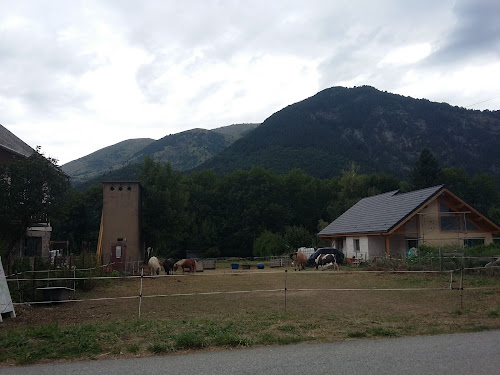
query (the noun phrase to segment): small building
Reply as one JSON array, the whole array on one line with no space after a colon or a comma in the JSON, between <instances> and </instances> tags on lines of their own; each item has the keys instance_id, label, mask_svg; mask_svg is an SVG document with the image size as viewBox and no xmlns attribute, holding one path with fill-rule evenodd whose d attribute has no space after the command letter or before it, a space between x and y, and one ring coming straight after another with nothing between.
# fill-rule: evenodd
<instances>
[{"instance_id":1,"label":"small building","mask_svg":"<svg viewBox=\"0 0 500 375\"><path fill-rule=\"evenodd\" d=\"M333 246L343 251L347 258L364 259L372 259L383 256L400 256L406 254L409 249L422 244L433 246L453 245L458 246L470 246L492 243L494 234L500 233L500 226L474 208L452 192L443 185L437 186L406 193L402 193L398 190L362 199L317 234L319 237L331 240Z\"/></svg>"},{"instance_id":2,"label":"small building","mask_svg":"<svg viewBox=\"0 0 500 375\"><path fill-rule=\"evenodd\" d=\"M108 181L110 182L103 182L103 206L97 255L102 264L111 264L110 268L120 270L133 270L138 269L138 263L144 261L144 247L141 235L141 186L139 182Z\"/></svg>"}]
</instances>

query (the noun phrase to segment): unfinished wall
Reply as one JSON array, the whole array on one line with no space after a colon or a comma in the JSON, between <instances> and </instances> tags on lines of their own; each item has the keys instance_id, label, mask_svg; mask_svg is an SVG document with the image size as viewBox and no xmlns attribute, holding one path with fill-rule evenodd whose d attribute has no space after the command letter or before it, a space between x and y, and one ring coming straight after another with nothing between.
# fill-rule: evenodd
<instances>
[{"instance_id":1,"label":"unfinished wall","mask_svg":"<svg viewBox=\"0 0 500 375\"><path fill-rule=\"evenodd\" d=\"M103 205L102 228L102 260L103 264L109 264L116 260L112 258L117 255L116 250L118 247L120 257L119 261L127 264L133 262L142 261L144 256L141 234L141 225L140 221L141 209L141 188L139 182L103 182Z\"/></svg>"},{"instance_id":2,"label":"unfinished wall","mask_svg":"<svg viewBox=\"0 0 500 375\"><path fill-rule=\"evenodd\" d=\"M443 231L441 228L439 212L439 203L437 199L424 208L424 209L420 211L419 220L419 244L423 244L431 246L442 246L446 245L463 246L465 239L484 239L485 244L492 243L492 235L491 233L478 230L465 230L462 228L455 231Z\"/></svg>"}]
</instances>

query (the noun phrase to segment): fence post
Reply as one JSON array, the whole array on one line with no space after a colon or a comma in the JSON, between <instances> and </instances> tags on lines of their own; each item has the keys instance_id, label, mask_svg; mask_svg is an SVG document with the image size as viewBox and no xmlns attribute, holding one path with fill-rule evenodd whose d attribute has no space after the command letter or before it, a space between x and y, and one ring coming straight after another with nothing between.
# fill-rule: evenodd
<instances>
[{"instance_id":1,"label":"fence post","mask_svg":"<svg viewBox=\"0 0 500 375\"><path fill-rule=\"evenodd\" d=\"M23 301L23 297L22 292L20 286L19 279L19 275L16 269L16 274L17 284L18 292L21 304Z\"/></svg>"},{"instance_id":2,"label":"fence post","mask_svg":"<svg viewBox=\"0 0 500 375\"><path fill-rule=\"evenodd\" d=\"M141 317L141 313L142 295L143 285L144 269L141 269L140 289L139 300L139 309L138 316L139 318Z\"/></svg>"},{"instance_id":3,"label":"fence post","mask_svg":"<svg viewBox=\"0 0 500 375\"><path fill-rule=\"evenodd\" d=\"M463 277L464 269L462 266L461 271L460 288L460 308L462 311L463 307Z\"/></svg>"},{"instance_id":4,"label":"fence post","mask_svg":"<svg viewBox=\"0 0 500 375\"><path fill-rule=\"evenodd\" d=\"M439 270L442 271L442 253L440 247L439 250Z\"/></svg>"},{"instance_id":5,"label":"fence post","mask_svg":"<svg viewBox=\"0 0 500 375\"><path fill-rule=\"evenodd\" d=\"M285 269L285 284L284 293L285 301L284 300L285 313L287 310L287 271L289 270Z\"/></svg>"}]
</instances>

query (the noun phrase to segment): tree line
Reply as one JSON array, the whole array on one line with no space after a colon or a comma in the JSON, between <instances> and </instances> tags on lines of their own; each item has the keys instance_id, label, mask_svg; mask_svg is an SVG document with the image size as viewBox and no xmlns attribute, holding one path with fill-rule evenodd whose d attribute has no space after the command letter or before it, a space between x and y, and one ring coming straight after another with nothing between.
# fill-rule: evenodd
<instances>
[{"instance_id":1,"label":"tree line","mask_svg":"<svg viewBox=\"0 0 500 375\"><path fill-rule=\"evenodd\" d=\"M315 234L362 198L398 189L404 192L443 183L462 198L497 222L500 220L500 195L495 177L484 173L472 176L458 168L442 168L429 150L424 149L406 182L384 173L360 174L358 165L353 164L339 176L326 179L310 176L298 168L282 175L259 166L220 175L209 169L185 174L173 169L170 165L147 158L140 165L140 182L143 189L142 200L143 237L147 247L152 246L160 256L184 256L186 250L194 250L206 257L227 256L245 257L274 255L293 252L300 246L313 247L325 245ZM1 166L1 204L8 208L0 214L1 223L12 231L1 229L0 255L9 255L8 249L16 236L19 240L35 212L49 214L53 229L52 240L69 240L72 253L78 253L83 243L97 243L102 207L102 186L98 183L81 192L71 188L66 177L56 168L51 168L58 173L45 173L44 178L38 173L33 173L33 168L40 168L40 163L56 166L54 162L37 155L34 159L28 159L22 168L18 162ZM43 186L38 195L26 196L32 186ZM17 210L15 206L31 210ZM31 177L33 181L24 186Z\"/></svg>"}]
</instances>

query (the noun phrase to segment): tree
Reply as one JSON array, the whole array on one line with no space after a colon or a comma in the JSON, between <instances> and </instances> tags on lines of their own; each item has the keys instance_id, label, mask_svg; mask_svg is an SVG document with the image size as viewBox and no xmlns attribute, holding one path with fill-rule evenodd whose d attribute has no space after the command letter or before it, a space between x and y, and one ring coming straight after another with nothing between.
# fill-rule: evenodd
<instances>
[{"instance_id":1,"label":"tree","mask_svg":"<svg viewBox=\"0 0 500 375\"><path fill-rule=\"evenodd\" d=\"M307 230L307 229L302 226L288 226L285 228L284 241L289 252L295 252L298 248L303 247L309 247L313 242L313 236Z\"/></svg>"},{"instance_id":2,"label":"tree","mask_svg":"<svg viewBox=\"0 0 500 375\"><path fill-rule=\"evenodd\" d=\"M57 160L45 157L38 148L28 159L15 159L0 166L0 248L9 262L12 257L14 246L25 238L27 228L38 222L47 222L51 219L61 214L62 204L70 187L66 176L57 165Z\"/></svg>"},{"instance_id":3,"label":"tree","mask_svg":"<svg viewBox=\"0 0 500 375\"><path fill-rule=\"evenodd\" d=\"M420 189L429 187L437 185L443 183L443 173L438 161L429 149L424 148L421 153L415 164L410 176L410 182L415 189Z\"/></svg>"},{"instance_id":4,"label":"tree","mask_svg":"<svg viewBox=\"0 0 500 375\"><path fill-rule=\"evenodd\" d=\"M169 163L165 164L154 161L147 156L140 167L140 181L144 191L142 205L143 232L146 245L157 249L160 255L168 255L179 250L181 242L185 239L189 225L191 220L187 212L187 206L189 194L184 186L182 173L174 171Z\"/></svg>"},{"instance_id":5,"label":"tree","mask_svg":"<svg viewBox=\"0 0 500 375\"><path fill-rule=\"evenodd\" d=\"M253 246L253 255L257 257L264 257L272 255L279 255L285 253L286 249L282 236L278 234L273 233L267 230L265 230L259 237L255 239Z\"/></svg>"},{"instance_id":6,"label":"tree","mask_svg":"<svg viewBox=\"0 0 500 375\"><path fill-rule=\"evenodd\" d=\"M95 249L97 246L102 211L103 193L103 189L101 184L93 184L83 192L72 189L70 189L62 206L62 214L51 222L53 225L52 239L69 241L69 248L72 253L79 253L82 249L82 245L84 242L90 245Z\"/></svg>"}]
</instances>

